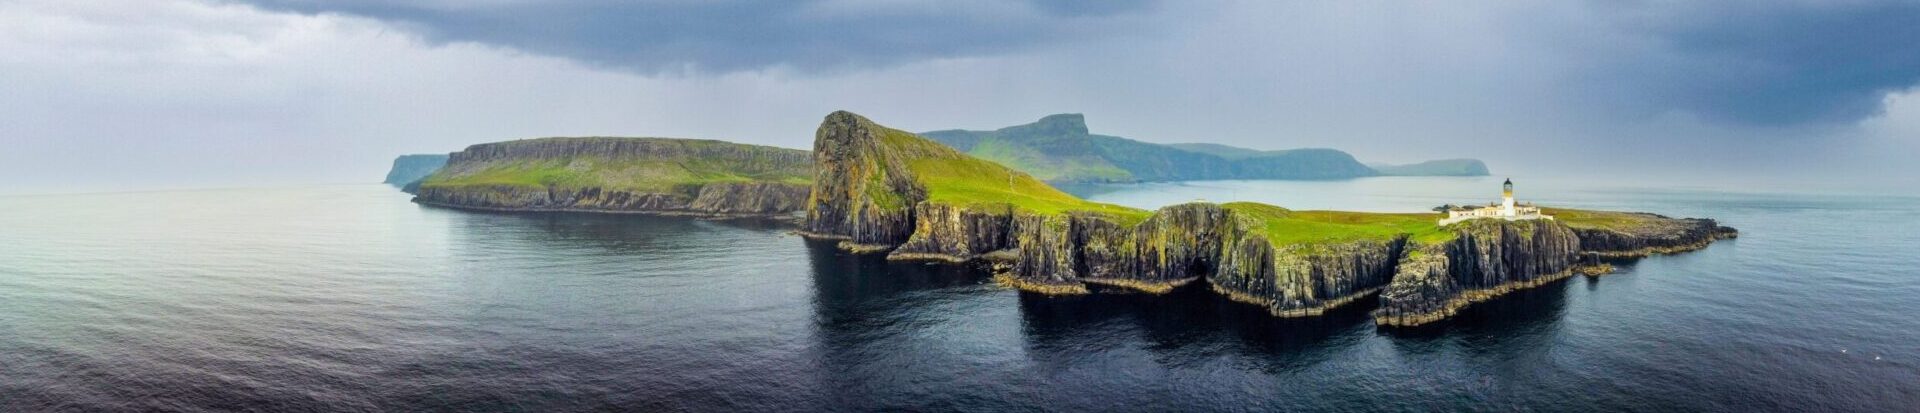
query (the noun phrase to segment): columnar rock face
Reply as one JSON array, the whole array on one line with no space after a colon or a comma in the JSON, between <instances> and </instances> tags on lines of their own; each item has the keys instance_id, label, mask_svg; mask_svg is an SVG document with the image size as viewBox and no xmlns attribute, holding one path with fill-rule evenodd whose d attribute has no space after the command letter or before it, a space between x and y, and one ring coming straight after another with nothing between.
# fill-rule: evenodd
<instances>
[{"instance_id":1,"label":"columnar rock face","mask_svg":"<svg viewBox=\"0 0 1920 413\"><path fill-rule=\"evenodd\" d=\"M923 202L915 205L913 212L914 228L907 241L896 249L891 255L898 258L919 258L959 262L969 260L977 256L1006 248L1012 226L1013 213L1011 208L1005 206L968 208L950 205Z\"/></svg>"},{"instance_id":2,"label":"columnar rock face","mask_svg":"<svg viewBox=\"0 0 1920 413\"><path fill-rule=\"evenodd\" d=\"M1247 229L1231 213L1218 205L1207 203L1191 203L1162 208L1131 230L1135 253L1126 263L1132 265L1131 269L1121 268L1105 274L1089 273L1082 276L1103 278L1130 279L1151 283L1168 282L1206 276L1218 269L1224 247L1242 238Z\"/></svg>"},{"instance_id":3,"label":"columnar rock face","mask_svg":"<svg viewBox=\"0 0 1920 413\"><path fill-rule=\"evenodd\" d=\"M1263 250L1251 245L1240 248L1250 257L1265 257L1249 261L1256 264L1251 272L1219 274L1211 279L1214 288L1237 299L1267 306L1276 315L1289 316L1316 315L1329 308L1349 303L1375 291L1388 283L1394 274L1395 264L1405 244L1405 237L1388 240L1367 240L1321 245L1289 245Z\"/></svg>"},{"instance_id":4,"label":"columnar rock face","mask_svg":"<svg viewBox=\"0 0 1920 413\"><path fill-rule=\"evenodd\" d=\"M1374 314L1377 323L1385 325L1415 325L1438 320L1451 315L1466 304L1467 300L1458 300L1464 287L1454 278L1447 244L1410 245L1407 254L1401 257L1397 263L1393 280L1380 294L1379 307Z\"/></svg>"},{"instance_id":5,"label":"columnar rock face","mask_svg":"<svg viewBox=\"0 0 1920 413\"><path fill-rule=\"evenodd\" d=\"M462 208L511 211L571 211L719 216L774 216L795 214L806 206L812 162L806 151L701 140L650 138L546 138L475 145L451 155L447 165L421 182L414 201L425 204Z\"/></svg>"},{"instance_id":6,"label":"columnar rock face","mask_svg":"<svg viewBox=\"0 0 1920 413\"><path fill-rule=\"evenodd\" d=\"M1470 303L1567 277L1589 255L1625 252L1665 253L1734 234L1710 220L1679 220L1651 215L1565 210L1568 220L1476 220L1438 227L1438 214L1375 214L1328 211L1292 211L1267 205L1192 203L1166 207L1152 213L1081 201L1046 187L1033 187L1030 176L1012 172L843 111L829 115L817 133L814 153L816 175L808 205L806 229L809 236L843 239L842 247L857 252L890 251L888 258L964 262L982 258L994 264L997 279L1024 290L1049 294L1089 293L1092 284L1161 292L1198 280L1233 300L1261 305L1277 316L1308 316L1378 295L1377 322L1383 325L1417 325L1444 319Z\"/></svg>"},{"instance_id":7,"label":"columnar rock face","mask_svg":"<svg viewBox=\"0 0 1920 413\"><path fill-rule=\"evenodd\" d=\"M1376 322L1385 325L1418 325L1448 317L1468 304L1519 289L1531 287L1570 276L1580 249L1580 240L1567 225L1547 220L1509 221L1499 220L1476 220L1453 225L1459 235L1452 241L1441 245L1416 247L1416 252L1400 259L1393 282L1381 296L1381 307L1376 312Z\"/></svg>"},{"instance_id":8,"label":"columnar rock face","mask_svg":"<svg viewBox=\"0 0 1920 413\"><path fill-rule=\"evenodd\" d=\"M1223 245L1239 239L1244 230L1226 210L1215 204L1195 203L1166 207L1133 226L1124 225L1107 216L1081 213L1056 216L1027 215L1016 221L1014 247L1018 249L1020 260L1013 265L1008 275L1030 282L1052 284L1090 282L1158 291L1205 277L1219 269Z\"/></svg>"}]
</instances>

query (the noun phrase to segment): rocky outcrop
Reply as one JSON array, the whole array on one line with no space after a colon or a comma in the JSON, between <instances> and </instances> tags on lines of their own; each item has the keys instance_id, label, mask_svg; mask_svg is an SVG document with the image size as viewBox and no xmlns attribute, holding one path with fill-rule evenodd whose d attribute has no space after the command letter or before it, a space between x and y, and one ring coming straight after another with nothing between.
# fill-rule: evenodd
<instances>
[{"instance_id":1,"label":"rocky outcrop","mask_svg":"<svg viewBox=\"0 0 1920 413\"><path fill-rule=\"evenodd\" d=\"M1453 241L1439 245L1415 247L1415 252L1399 258L1393 281L1380 296L1380 307L1375 313L1376 323L1383 325L1418 325L1446 318L1467 305L1516 290L1533 287L1572 275L1581 241L1568 226L1549 220L1514 221L1494 220L1474 220L1453 225L1458 235Z\"/></svg>"},{"instance_id":2,"label":"rocky outcrop","mask_svg":"<svg viewBox=\"0 0 1920 413\"><path fill-rule=\"evenodd\" d=\"M1341 243L1309 245L1286 245L1262 251L1251 245L1241 248L1253 257L1251 271L1242 273L1224 272L1210 279L1215 290L1226 294L1235 300L1263 305L1277 316L1300 316L1317 315L1329 309L1355 302L1377 291L1393 278L1396 262L1407 242L1404 237L1387 240L1365 240Z\"/></svg>"},{"instance_id":3,"label":"rocky outcrop","mask_svg":"<svg viewBox=\"0 0 1920 413\"><path fill-rule=\"evenodd\" d=\"M1013 247L1018 251L1019 259L1004 276L1027 284L1055 285L1089 283L1130 288L1152 292L1161 292L1203 278L1219 268L1223 247L1244 230L1229 213L1216 204L1195 203L1166 207L1137 224L1128 227L1107 216L1084 212L1051 216L1024 214L1016 219Z\"/></svg>"},{"instance_id":4,"label":"rocky outcrop","mask_svg":"<svg viewBox=\"0 0 1920 413\"><path fill-rule=\"evenodd\" d=\"M829 115L818 129L812 156L815 167L815 177L807 207L804 234L812 237L844 240L842 248L859 251L881 251L906 242L914 230L913 207L926 198L926 189L915 181L910 168L880 141L885 129L860 116L842 110Z\"/></svg>"},{"instance_id":5,"label":"rocky outcrop","mask_svg":"<svg viewBox=\"0 0 1920 413\"><path fill-rule=\"evenodd\" d=\"M805 208L811 186L803 183L811 172L812 160L806 151L703 140L652 138L548 138L474 145L450 156L446 165L419 184L414 202L445 207L506 211L563 211L687 215L721 217L754 216L792 216Z\"/></svg>"},{"instance_id":6,"label":"rocky outcrop","mask_svg":"<svg viewBox=\"0 0 1920 413\"><path fill-rule=\"evenodd\" d=\"M1602 257L1642 257L1655 254L1666 254L1701 249L1716 240L1738 237L1737 230L1719 225L1715 220L1695 218L1675 219L1653 214L1632 213L1643 218L1644 223L1623 228L1609 227L1577 227L1573 229L1580 240L1583 252Z\"/></svg>"},{"instance_id":7,"label":"rocky outcrop","mask_svg":"<svg viewBox=\"0 0 1920 413\"><path fill-rule=\"evenodd\" d=\"M888 255L893 259L919 259L964 262L985 254L1006 248L1010 242L1009 235L1013 226L1013 213L1010 207L1000 206L964 208L950 205L923 202L915 205L912 215L914 228L907 241Z\"/></svg>"}]
</instances>

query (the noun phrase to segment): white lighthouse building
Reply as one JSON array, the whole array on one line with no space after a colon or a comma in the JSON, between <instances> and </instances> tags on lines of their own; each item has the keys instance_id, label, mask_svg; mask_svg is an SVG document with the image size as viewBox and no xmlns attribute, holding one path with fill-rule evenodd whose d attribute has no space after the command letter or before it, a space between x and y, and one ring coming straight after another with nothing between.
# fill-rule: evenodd
<instances>
[{"instance_id":1,"label":"white lighthouse building","mask_svg":"<svg viewBox=\"0 0 1920 413\"><path fill-rule=\"evenodd\" d=\"M1461 207L1451 208L1447 210L1448 217L1439 221L1439 225L1443 226L1467 220L1484 218L1513 220L1554 219L1550 216L1541 214L1539 208L1534 206L1530 203L1524 204L1517 203L1513 195L1513 182L1508 178L1503 184L1503 194L1500 202L1480 207Z\"/></svg>"}]
</instances>

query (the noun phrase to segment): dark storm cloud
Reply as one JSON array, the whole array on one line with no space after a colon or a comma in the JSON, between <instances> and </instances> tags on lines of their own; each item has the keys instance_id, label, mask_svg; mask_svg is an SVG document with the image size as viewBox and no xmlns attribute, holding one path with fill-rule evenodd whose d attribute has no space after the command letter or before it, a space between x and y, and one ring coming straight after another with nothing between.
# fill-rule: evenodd
<instances>
[{"instance_id":1,"label":"dark storm cloud","mask_svg":"<svg viewBox=\"0 0 1920 413\"><path fill-rule=\"evenodd\" d=\"M687 67L722 72L787 65L804 70L839 69L888 65L921 59L989 55L1093 33L1088 29L1123 15L1149 8L1151 0L1099 1L1038 0L937 2L882 0L719 0L596 1L592 0L529 1L505 0L464 2L357 0L242 0L269 9L309 13L336 12L394 21L417 29L434 41L470 41L511 47L526 51L649 72Z\"/></svg>"},{"instance_id":2,"label":"dark storm cloud","mask_svg":"<svg viewBox=\"0 0 1920 413\"><path fill-rule=\"evenodd\" d=\"M1880 114L1886 94L1906 90L1920 81L1920 3L1905 1L1845 1L1837 2L1759 2L1597 3L1628 36L1648 36L1669 59L1630 54L1595 69L1605 71L1593 86L1621 91L1649 109L1686 111L1716 121L1775 126L1814 123L1849 123Z\"/></svg>"}]
</instances>

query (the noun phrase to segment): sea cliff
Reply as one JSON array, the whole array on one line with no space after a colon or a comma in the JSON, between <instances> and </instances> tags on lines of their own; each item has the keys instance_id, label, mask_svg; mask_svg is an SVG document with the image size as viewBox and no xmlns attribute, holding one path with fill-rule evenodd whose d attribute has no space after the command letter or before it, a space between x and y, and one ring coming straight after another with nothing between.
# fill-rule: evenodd
<instances>
[{"instance_id":1,"label":"sea cliff","mask_svg":"<svg viewBox=\"0 0 1920 413\"><path fill-rule=\"evenodd\" d=\"M806 151L705 140L654 138L544 138L473 145L450 156L445 166L419 182L415 203L469 209L508 211L567 211L715 216L790 216L804 209L809 190L808 179L813 164Z\"/></svg>"},{"instance_id":2,"label":"sea cliff","mask_svg":"<svg viewBox=\"0 0 1920 413\"><path fill-rule=\"evenodd\" d=\"M1063 193L1022 172L974 158L916 135L885 127L846 111L829 114L816 133L814 179L803 236L841 240L842 249L864 253L886 253L889 259L988 263L999 281L1018 289L1045 294L1086 294L1099 285L1158 293L1197 281L1233 300L1263 306L1276 316L1309 316L1378 296L1375 318L1380 325L1411 326L1444 319L1470 303L1571 276L1575 268L1598 258L1675 252L1698 247L1736 233L1710 220L1665 218L1657 215L1565 210L1566 220L1475 220L1439 227L1440 214L1387 214L1329 211L1295 211L1258 203L1194 203L1171 206L1153 212L1085 201Z\"/></svg>"}]
</instances>

